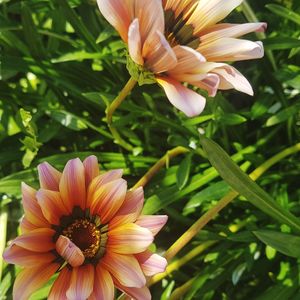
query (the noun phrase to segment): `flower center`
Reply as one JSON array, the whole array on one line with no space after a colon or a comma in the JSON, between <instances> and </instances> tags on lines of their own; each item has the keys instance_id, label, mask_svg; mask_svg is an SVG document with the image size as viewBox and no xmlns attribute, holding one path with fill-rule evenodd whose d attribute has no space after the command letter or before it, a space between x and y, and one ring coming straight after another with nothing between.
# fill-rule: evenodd
<instances>
[{"instance_id":1,"label":"flower center","mask_svg":"<svg viewBox=\"0 0 300 300\"><path fill-rule=\"evenodd\" d=\"M171 8L165 11L165 35L168 41L172 47L179 45L184 45L195 49L199 46L200 42L200 38L194 35L194 28L192 24L186 24L186 19L189 17L187 16L184 17L183 13L181 13L176 17L174 12Z\"/></svg>"},{"instance_id":2,"label":"flower center","mask_svg":"<svg viewBox=\"0 0 300 300\"><path fill-rule=\"evenodd\" d=\"M76 219L73 223L63 230L62 234L70 239L77 247L81 249L82 252L86 258L92 258L96 255L98 251L100 246L101 234L100 229L98 229L96 225L90 221L86 219Z\"/></svg>"}]
</instances>

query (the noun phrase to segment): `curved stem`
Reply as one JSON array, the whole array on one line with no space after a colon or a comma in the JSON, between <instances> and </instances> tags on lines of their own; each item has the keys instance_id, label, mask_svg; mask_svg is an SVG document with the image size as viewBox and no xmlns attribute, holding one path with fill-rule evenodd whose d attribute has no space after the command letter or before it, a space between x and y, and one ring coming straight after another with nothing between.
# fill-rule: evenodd
<instances>
[{"instance_id":1,"label":"curved stem","mask_svg":"<svg viewBox=\"0 0 300 300\"><path fill-rule=\"evenodd\" d=\"M131 77L126 84L119 94L108 107L106 111L106 117L107 123L112 135L114 138L115 143L121 146L127 150L132 151L134 147L122 139L116 128L113 125L112 118L113 114L115 111L121 104L129 94L136 84L138 82Z\"/></svg>"},{"instance_id":2,"label":"curved stem","mask_svg":"<svg viewBox=\"0 0 300 300\"><path fill-rule=\"evenodd\" d=\"M7 225L8 215L7 208L0 208L1 209L0 218L1 237L0 238L0 254L1 252L0 259L0 280L1 282L3 263L3 259L2 254L5 248L6 242Z\"/></svg>"},{"instance_id":3,"label":"curved stem","mask_svg":"<svg viewBox=\"0 0 300 300\"><path fill-rule=\"evenodd\" d=\"M179 147L176 147L171 150L167 151L165 155L154 164L147 172L131 189L132 190L142 186L144 187L159 170L163 167L168 164L169 160L170 159L184 153L190 152L188 151L190 150L181 146L177 146Z\"/></svg>"},{"instance_id":4,"label":"curved stem","mask_svg":"<svg viewBox=\"0 0 300 300\"><path fill-rule=\"evenodd\" d=\"M223 197L219 202L202 216L176 241L166 252L164 256L169 261L186 245L187 245L192 238L211 220L225 207L235 198L238 196L238 193L232 190L228 194ZM277 154L265 162L260 166L256 169L249 175L252 180L256 180L272 166L283 159L285 157L300 151L300 143L296 144L296 145L286 149Z\"/></svg>"}]
</instances>

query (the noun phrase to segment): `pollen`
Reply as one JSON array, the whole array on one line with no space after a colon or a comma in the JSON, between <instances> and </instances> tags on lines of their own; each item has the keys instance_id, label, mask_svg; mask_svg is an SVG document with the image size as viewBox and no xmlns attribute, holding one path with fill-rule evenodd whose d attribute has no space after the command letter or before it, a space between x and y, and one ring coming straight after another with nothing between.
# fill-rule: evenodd
<instances>
[{"instance_id":1,"label":"pollen","mask_svg":"<svg viewBox=\"0 0 300 300\"><path fill-rule=\"evenodd\" d=\"M63 230L63 235L67 237L79 248L80 248L83 254L87 258L94 258L98 251L100 246L101 236L101 232L99 228L95 224L89 220L85 219L76 219L73 223Z\"/></svg>"}]
</instances>

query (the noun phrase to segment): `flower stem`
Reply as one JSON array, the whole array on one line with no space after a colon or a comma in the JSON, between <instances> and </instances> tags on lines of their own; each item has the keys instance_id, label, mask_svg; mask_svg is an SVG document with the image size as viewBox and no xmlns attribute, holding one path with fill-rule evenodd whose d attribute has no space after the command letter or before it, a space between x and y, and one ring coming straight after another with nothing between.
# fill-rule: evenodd
<instances>
[{"instance_id":1,"label":"flower stem","mask_svg":"<svg viewBox=\"0 0 300 300\"><path fill-rule=\"evenodd\" d=\"M116 128L113 125L112 118L113 114L117 108L118 108L128 95L134 87L136 84L138 82L131 77L126 84L119 94L107 108L106 113L106 118L108 126L114 138L115 143L121 146L127 150L132 151L134 147L122 139Z\"/></svg>"},{"instance_id":2,"label":"flower stem","mask_svg":"<svg viewBox=\"0 0 300 300\"><path fill-rule=\"evenodd\" d=\"M140 180L130 189L133 190L141 186L144 187L151 179L163 166L167 165L170 159L184 153L190 152L188 151L190 150L181 146L177 146L179 147L176 147L171 150L167 151L165 155L154 164L147 172L144 176L140 178Z\"/></svg>"},{"instance_id":3,"label":"flower stem","mask_svg":"<svg viewBox=\"0 0 300 300\"><path fill-rule=\"evenodd\" d=\"M235 198L238 196L238 193L232 190L231 190L213 207L202 216L181 236L166 252L164 256L169 261L185 246L186 246L191 239L211 220L225 207ZM300 151L300 143L295 145L282 151L271 158L265 162L260 166L256 169L249 175L252 180L256 180L271 167L275 164L280 161L287 156L291 155Z\"/></svg>"},{"instance_id":4,"label":"flower stem","mask_svg":"<svg viewBox=\"0 0 300 300\"><path fill-rule=\"evenodd\" d=\"M1 208L0 219L0 233L1 231L0 240L0 280L1 282L2 275L3 261L2 254L5 248L6 242L7 225L8 213L6 208Z\"/></svg>"}]
</instances>

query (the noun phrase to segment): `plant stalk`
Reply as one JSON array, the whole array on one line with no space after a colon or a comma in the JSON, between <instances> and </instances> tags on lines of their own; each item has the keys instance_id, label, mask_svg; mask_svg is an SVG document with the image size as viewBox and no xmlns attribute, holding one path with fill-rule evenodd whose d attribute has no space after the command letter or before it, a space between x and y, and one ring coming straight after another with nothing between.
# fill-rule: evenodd
<instances>
[{"instance_id":1,"label":"plant stalk","mask_svg":"<svg viewBox=\"0 0 300 300\"><path fill-rule=\"evenodd\" d=\"M107 108L106 113L106 118L108 126L114 139L114 142L119 145L125 149L129 151L133 151L133 146L128 143L122 139L122 138L113 124L112 119L113 114L115 111L122 103L125 99L130 93L136 84L138 82L131 77L126 84L119 94Z\"/></svg>"}]
</instances>

